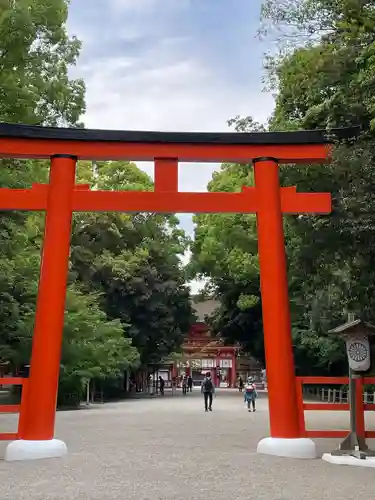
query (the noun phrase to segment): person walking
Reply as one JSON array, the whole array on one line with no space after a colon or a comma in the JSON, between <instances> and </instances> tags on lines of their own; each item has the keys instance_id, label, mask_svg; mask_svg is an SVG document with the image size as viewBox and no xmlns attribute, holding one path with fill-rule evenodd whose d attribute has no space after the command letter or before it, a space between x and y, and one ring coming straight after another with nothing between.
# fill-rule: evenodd
<instances>
[{"instance_id":1,"label":"person walking","mask_svg":"<svg viewBox=\"0 0 375 500\"><path fill-rule=\"evenodd\" d=\"M215 392L215 387L211 378L211 373L207 372L205 377L202 383L201 390L202 395L203 393L204 399L205 412L212 411L212 407L213 395Z\"/></svg>"},{"instance_id":2,"label":"person walking","mask_svg":"<svg viewBox=\"0 0 375 500\"><path fill-rule=\"evenodd\" d=\"M186 375L184 375L182 381L182 391L185 396L187 393L187 379Z\"/></svg>"},{"instance_id":3,"label":"person walking","mask_svg":"<svg viewBox=\"0 0 375 500\"><path fill-rule=\"evenodd\" d=\"M187 385L189 393L190 392L192 392L193 384L193 379L191 375L189 375L187 381Z\"/></svg>"},{"instance_id":4,"label":"person walking","mask_svg":"<svg viewBox=\"0 0 375 500\"><path fill-rule=\"evenodd\" d=\"M247 405L248 411L251 412L251 405L254 413L256 410L255 405L255 401L257 397L257 393L255 385L253 380L252 377L249 377L245 386L244 399L244 401Z\"/></svg>"},{"instance_id":5,"label":"person walking","mask_svg":"<svg viewBox=\"0 0 375 500\"><path fill-rule=\"evenodd\" d=\"M159 377L159 384L160 394L163 395L164 395L164 391L165 383L164 379L160 376Z\"/></svg>"},{"instance_id":6,"label":"person walking","mask_svg":"<svg viewBox=\"0 0 375 500\"><path fill-rule=\"evenodd\" d=\"M240 376L238 380L238 384L239 392L242 392L243 390L244 383L242 377Z\"/></svg>"}]
</instances>

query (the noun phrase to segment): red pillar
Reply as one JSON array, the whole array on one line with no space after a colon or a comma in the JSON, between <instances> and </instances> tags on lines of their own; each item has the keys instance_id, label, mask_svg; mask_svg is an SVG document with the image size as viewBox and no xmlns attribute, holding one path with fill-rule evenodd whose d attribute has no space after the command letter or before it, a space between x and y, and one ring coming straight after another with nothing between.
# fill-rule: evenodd
<instances>
[{"instance_id":1,"label":"red pillar","mask_svg":"<svg viewBox=\"0 0 375 500\"><path fill-rule=\"evenodd\" d=\"M40 277L35 322L26 405L22 428L22 439L29 440L51 440L54 435L55 414L60 365L62 339L64 322L65 301L69 259L72 211L72 196L75 183L76 158L68 155L55 155L51 161L47 209L45 219L45 225Z\"/></svg>"},{"instance_id":2,"label":"red pillar","mask_svg":"<svg viewBox=\"0 0 375 500\"><path fill-rule=\"evenodd\" d=\"M178 192L178 159L164 158L166 159L156 158L154 172L155 170L154 187L155 192L161 191L162 192Z\"/></svg>"},{"instance_id":3,"label":"red pillar","mask_svg":"<svg viewBox=\"0 0 375 500\"><path fill-rule=\"evenodd\" d=\"M257 204L258 245L259 253L263 322L268 388L271 437L282 438L300 438L297 398L295 386L295 374L292 343L289 305L287 273L280 191L278 165L275 159L256 159L254 163L254 170ZM283 390L280 390L280 380L282 380Z\"/></svg>"},{"instance_id":4,"label":"red pillar","mask_svg":"<svg viewBox=\"0 0 375 500\"><path fill-rule=\"evenodd\" d=\"M219 387L220 383L220 377L216 374L219 372L217 371L221 369L220 362L220 358L216 358L215 363L214 374L213 374L216 386Z\"/></svg>"},{"instance_id":5,"label":"red pillar","mask_svg":"<svg viewBox=\"0 0 375 500\"><path fill-rule=\"evenodd\" d=\"M232 360L231 379L231 387L234 388L236 387L237 378L236 373L237 375L236 359L236 355L237 354L233 353Z\"/></svg>"},{"instance_id":6,"label":"red pillar","mask_svg":"<svg viewBox=\"0 0 375 500\"><path fill-rule=\"evenodd\" d=\"M363 396L363 376L356 378L355 383L356 383L355 387L356 393L356 430L357 434L360 438L365 439L365 414Z\"/></svg>"}]
</instances>

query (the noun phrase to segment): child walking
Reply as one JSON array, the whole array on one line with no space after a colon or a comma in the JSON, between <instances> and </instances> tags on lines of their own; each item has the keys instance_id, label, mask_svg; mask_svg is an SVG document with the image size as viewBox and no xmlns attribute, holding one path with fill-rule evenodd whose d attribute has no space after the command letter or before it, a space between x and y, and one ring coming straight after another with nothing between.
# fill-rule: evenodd
<instances>
[{"instance_id":1,"label":"child walking","mask_svg":"<svg viewBox=\"0 0 375 500\"><path fill-rule=\"evenodd\" d=\"M252 377L249 377L245 386L244 397L244 402L247 403L247 407L249 412L251 412L251 406L254 413L256 410L255 405L255 401L257 397L257 393L255 385L253 380Z\"/></svg>"}]
</instances>

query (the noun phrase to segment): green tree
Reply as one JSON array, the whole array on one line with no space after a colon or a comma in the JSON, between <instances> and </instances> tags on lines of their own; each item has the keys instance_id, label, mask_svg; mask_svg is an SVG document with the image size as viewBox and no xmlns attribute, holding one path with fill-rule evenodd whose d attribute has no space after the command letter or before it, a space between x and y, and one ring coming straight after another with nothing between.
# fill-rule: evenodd
<instances>
[{"instance_id":1,"label":"green tree","mask_svg":"<svg viewBox=\"0 0 375 500\"><path fill-rule=\"evenodd\" d=\"M65 25L67 16L67 2L60 0L34 1L28 0L1 0L0 8L0 121L32 124L63 125L77 125L79 117L84 111L84 85L81 80L69 80L68 69L75 63L81 45L78 40L68 38ZM34 307L36 279L35 271L38 267L40 236L43 226L42 214L19 212L0 212L0 265L3 271L0 278L0 316L1 358L7 360L6 349L11 360L16 356L14 338L23 326L23 320L27 312ZM10 160L1 159L0 164L0 187L22 188L31 186L32 182L45 182L48 177L48 166L45 162ZM12 344L8 343L9 337L13 337Z\"/></svg>"},{"instance_id":2,"label":"green tree","mask_svg":"<svg viewBox=\"0 0 375 500\"><path fill-rule=\"evenodd\" d=\"M67 15L67 3L62 0L32 1L27 0L1 0L0 8L0 121L33 124L61 124L76 125L79 117L84 111L84 86L81 80L69 80L68 71L70 66L75 63L80 47L78 40L68 38L65 26ZM0 291L0 301L3 306L0 310L1 358L14 360L25 355L15 350L17 334L23 328L23 323L26 313L34 308L36 276L35 272L38 268L39 252L37 241L43 228L42 214L14 212L0 212L0 266L2 267ZM1 159L0 164L0 187L22 188L28 187L34 182L46 181L48 174L48 166L44 162L7 160Z\"/></svg>"},{"instance_id":3,"label":"green tree","mask_svg":"<svg viewBox=\"0 0 375 500\"><path fill-rule=\"evenodd\" d=\"M194 243L192 245L192 258L189 268L191 275L210 279L206 291L220 299L221 305L214 313L210 319L214 333L219 333L229 343L240 342L243 348L259 359L264 359L259 282L259 271L257 251L256 217L252 214L203 214L193 217L196 224ZM243 186L253 186L253 177L252 166L247 164L223 164L219 172L215 172L211 181L208 185L208 191L239 192ZM248 117L244 119L237 117L228 123L234 125L237 131L263 130L262 126Z\"/></svg>"},{"instance_id":4,"label":"green tree","mask_svg":"<svg viewBox=\"0 0 375 500\"><path fill-rule=\"evenodd\" d=\"M112 378L123 374L123 370L136 367L140 359L137 350L131 346L131 341L123 335L125 326L118 321L108 321L104 312L99 307L99 298L91 294L84 294L73 284L68 288L63 342L61 384L74 384L79 387L83 378ZM25 245L13 259L0 259L1 275L0 288L3 301L2 314L5 320L0 335L0 361L10 361L14 367L29 363L39 274L40 254L37 244L33 247L29 241L25 240Z\"/></svg>"},{"instance_id":5,"label":"green tree","mask_svg":"<svg viewBox=\"0 0 375 500\"><path fill-rule=\"evenodd\" d=\"M313 42L292 50L284 57L274 59L271 66L277 87L276 107L269 126L274 129L290 127L299 128L333 127L347 125L362 125L363 133L357 142L336 146L333 163L328 166L284 169L282 173L283 181L297 185L301 190L330 191L333 195L334 212L329 218L316 217L290 218L288 222L292 241L300 243L294 246L292 264L296 276L308 275L309 279L300 280L301 289L299 293L308 303L308 317L316 330L326 330L332 322L344 319L347 309L372 320L374 299L372 265L374 255L372 251L374 203L372 193L374 188L375 176L371 167L373 160L373 131L374 109L372 85L375 68L373 54L375 37L374 32L375 15L372 2L341 0L337 2L328 1L278 2L266 1L264 16L284 32L286 20L294 19L295 37L301 41L301 35L309 31L314 37Z\"/></svg>"},{"instance_id":6,"label":"green tree","mask_svg":"<svg viewBox=\"0 0 375 500\"><path fill-rule=\"evenodd\" d=\"M0 2L0 62L1 66L0 87L0 120L8 122L65 126L79 126L79 118L84 111L84 83L80 80L71 80L68 73L69 67L74 64L79 53L80 43L76 38L69 39L66 30L66 23L68 3L61 0L33 1L26 0L8 1ZM0 361L9 361L13 367L29 363L39 272L41 243L44 226L43 215L38 213L2 212L0 216L0 323ZM60 385L81 386L82 377L115 377L126 368L137 366L139 359L138 353L124 333L125 326L116 321L108 321L104 312L100 310L98 298L94 295L84 294L74 284L72 275L67 300L61 377ZM34 182L46 182L48 178L48 165L44 162L2 160L0 164L0 187L28 188Z\"/></svg>"},{"instance_id":7,"label":"green tree","mask_svg":"<svg viewBox=\"0 0 375 500\"><path fill-rule=\"evenodd\" d=\"M60 385L60 396L66 392L82 390L82 382L89 378L112 380L119 378L124 369L133 370L140 364L156 364L178 348L190 326L192 314L180 256L187 249L188 239L178 226L178 219L172 214L105 214L75 214L72 241L72 263L69 276ZM66 29L68 2L61 0L0 0L0 93L0 120L6 122L60 126L81 126L79 120L85 109L83 81L69 79L69 70L79 55L80 41L68 37ZM10 361L14 366L29 362L44 221L43 214L14 212L0 213L0 360ZM104 162L96 164L81 162L78 169L77 181L90 184L94 189L153 189L152 180L132 163ZM46 182L48 178L48 164L42 161L0 161L0 187L28 187L34 182Z\"/></svg>"},{"instance_id":8,"label":"green tree","mask_svg":"<svg viewBox=\"0 0 375 500\"><path fill-rule=\"evenodd\" d=\"M1 0L0 5L0 120L5 122L67 126L76 126L85 108L84 97L86 91L82 79L71 80L68 73L69 67L75 64L82 44L75 37L69 38L67 34L66 23L68 12L68 2L64 0Z\"/></svg>"},{"instance_id":9,"label":"green tree","mask_svg":"<svg viewBox=\"0 0 375 500\"><path fill-rule=\"evenodd\" d=\"M79 126L79 119L85 110L85 86L81 79L69 79L69 70L76 62L82 44L74 37L69 39L66 28L66 23L68 12L68 2L64 0L1 0L0 5L0 122L68 126ZM10 160L1 159L0 164L0 187L10 187L15 188L30 187L33 182L45 182L48 178L48 166L45 162ZM0 213L0 232L3 241L10 245L17 232L22 231L29 214L17 212ZM34 220L41 217L33 215Z\"/></svg>"},{"instance_id":10,"label":"green tree","mask_svg":"<svg viewBox=\"0 0 375 500\"><path fill-rule=\"evenodd\" d=\"M285 127L286 123L295 123L300 128L332 127L359 124L366 128L374 125L375 104L372 89L374 77L375 23L375 13L372 1L352 0L301 0L265 0L263 7L263 31L265 35L275 33L274 27L289 41L292 35L294 43L288 46L289 50L282 49L278 55L268 59L271 80L277 93L275 113L272 125ZM311 39L306 42L306 34Z\"/></svg>"},{"instance_id":11,"label":"green tree","mask_svg":"<svg viewBox=\"0 0 375 500\"><path fill-rule=\"evenodd\" d=\"M178 219L172 214L144 214L100 213L102 214L81 214L75 218L74 236L72 242L72 255L73 271L87 291L99 291L101 295L101 304L110 319L119 319L129 326L126 331L139 351L142 365L157 365L171 353L179 348L185 335L188 331L192 320L192 312L189 300L189 291L185 284L184 271L179 257L187 249L188 239L178 226ZM93 188L124 190L151 190L153 185L151 179L133 164L124 162L108 162L95 164L93 179ZM89 177L86 163L82 174L85 178Z\"/></svg>"},{"instance_id":12,"label":"green tree","mask_svg":"<svg viewBox=\"0 0 375 500\"><path fill-rule=\"evenodd\" d=\"M373 143L374 111L372 85L375 66L373 57L375 13L372 2L353 0L301 0L265 0L263 11L263 34L270 36L278 35L280 52L266 59L269 81L276 95L275 110L268 124L268 130L314 129L361 124L363 133L359 139L336 145L331 165L288 166L280 168L282 185L297 185L299 191L331 192L333 197L333 213L328 217L314 216L284 217L287 250L289 263L289 277L294 340L297 365L304 373L323 372L339 373L346 369L346 362L341 341L330 338L326 333L330 327L346 320L348 310L373 322L374 286L373 264L374 260L374 227L373 216L375 209L373 195L375 177L371 166L374 162ZM228 253L228 244L221 246L221 239L216 235L206 242L221 258ZM231 121L240 132L254 128L251 117L237 118ZM208 234L221 225L212 219L204 230L202 221L198 220L197 237L203 230ZM202 268L201 260L208 252L198 240L195 259ZM224 270L225 277L241 275L236 264ZM247 223L239 218L238 227L229 229L239 235ZM205 271L215 282L216 270L206 267ZM227 184L234 190L234 174ZM240 255L240 270L247 257ZM239 237L239 248L245 245ZM255 239L251 234L249 243ZM252 268L249 278L255 273Z\"/></svg>"},{"instance_id":13,"label":"green tree","mask_svg":"<svg viewBox=\"0 0 375 500\"><path fill-rule=\"evenodd\" d=\"M124 335L127 325L123 325L119 320L108 321L106 315L100 307L98 297L92 294L84 294L77 288L72 286L68 289L62 351L60 379L60 395L63 403L65 393L74 392L82 397L86 381L111 381L122 380L124 372L136 369L139 364L139 354L129 338Z\"/></svg>"}]
</instances>

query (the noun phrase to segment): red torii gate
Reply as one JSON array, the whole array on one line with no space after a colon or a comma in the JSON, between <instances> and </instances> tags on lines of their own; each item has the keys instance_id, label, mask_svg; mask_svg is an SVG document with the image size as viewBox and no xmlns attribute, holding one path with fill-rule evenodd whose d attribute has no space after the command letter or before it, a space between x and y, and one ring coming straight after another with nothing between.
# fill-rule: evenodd
<instances>
[{"instance_id":1,"label":"red torii gate","mask_svg":"<svg viewBox=\"0 0 375 500\"><path fill-rule=\"evenodd\" d=\"M29 378L21 411L17 439L8 445L5 459L16 460L61 456L68 452L65 443L54 438L55 414L60 362L70 244L72 211L112 211L135 212L142 211L180 213L192 212L257 213L259 255L261 272L261 287L270 413L270 438L263 439L258 446L258 452L286 456L305 458L316 457L315 444L305 437L301 428L297 399L291 333L282 213L316 213L327 214L331 212L331 195L326 193L297 193L295 187L280 188L278 164L324 162L329 160L331 142L324 131L279 132L271 133L177 133L113 131L54 128L22 125L0 124L0 157L51 159L49 185L36 184L30 189L0 189L0 210L42 210L46 212L45 229ZM132 192L90 191L89 186L75 184L76 162L81 159L155 161L155 192ZM245 187L239 193L178 193L178 161L191 162L223 162L254 163L255 187ZM336 137L345 138L356 134L352 128L331 131ZM283 382L283 390L278 386L281 378Z\"/></svg>"}]
</instances>

